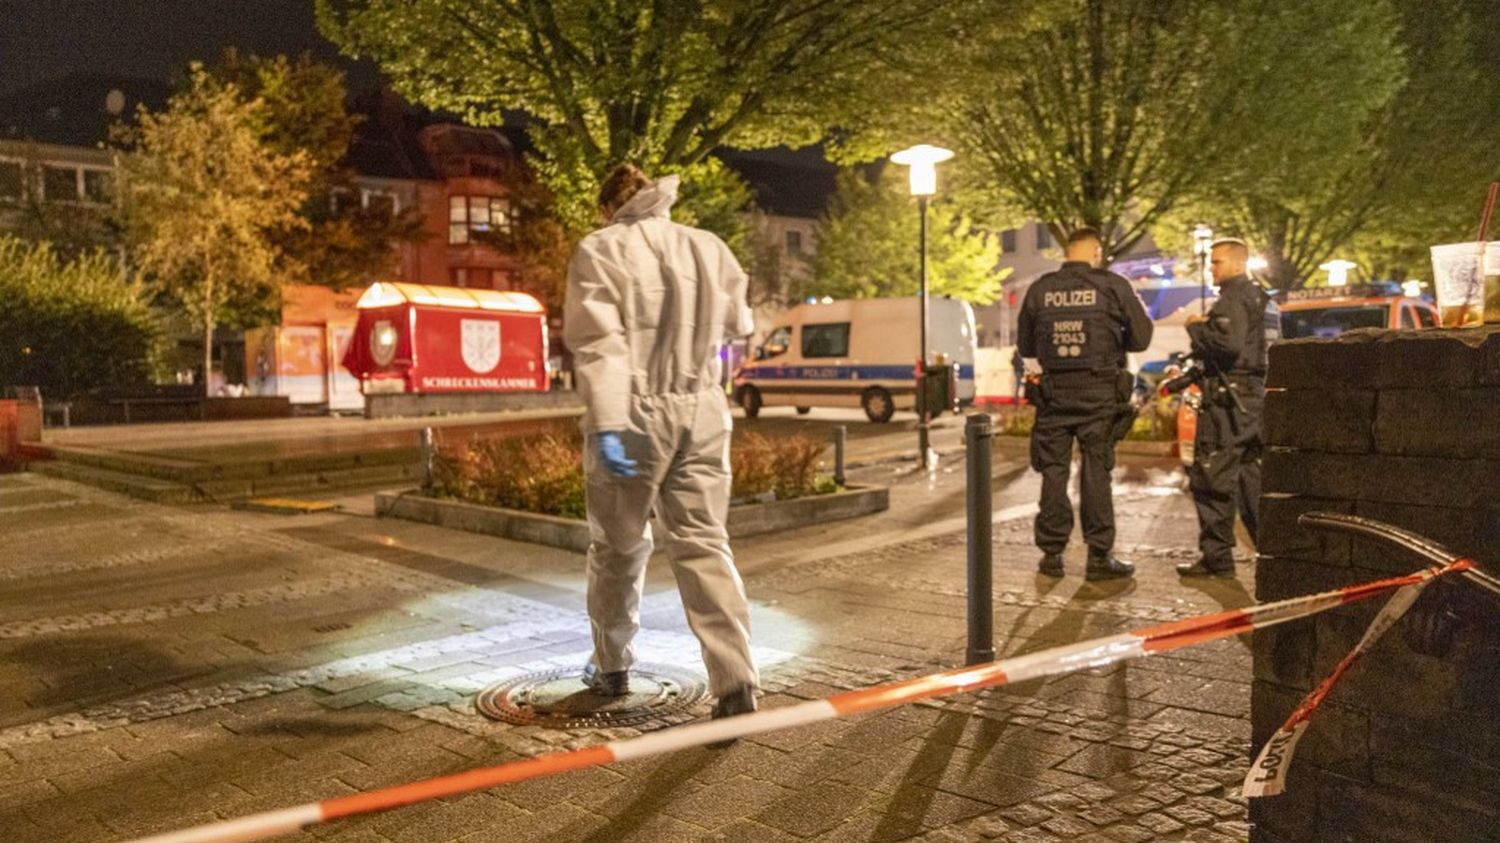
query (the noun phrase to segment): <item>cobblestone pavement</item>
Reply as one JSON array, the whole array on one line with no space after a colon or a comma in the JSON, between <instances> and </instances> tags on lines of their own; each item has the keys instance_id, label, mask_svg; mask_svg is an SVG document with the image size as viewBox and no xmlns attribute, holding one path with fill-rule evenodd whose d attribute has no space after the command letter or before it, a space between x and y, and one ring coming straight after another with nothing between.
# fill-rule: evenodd
<instances>
[{"instance_id":1,"label":"cobblestone pavement","mask_svg":"<svg viewBox=\"0 0 1500 843\"><path fill-rule=\"evenodd\" d=\"M637 733L506 726L476 714L474 692L521 673L582 665L589 651L579 555L421 525L365 518L368 501L350 500L344 513L294 517L156 506L37 475L0 475L0 840L107 842ZM1239 788L1248 755L1250 655L1245 641L1230 640L1122 665L753 738L725 751L697 750L488 791L314 829L301 837L355 841L996 840L1025 841L1239 841L1249 834ZM891 513L738 543L770 707L954 665L964 653L963 466L947 464L930 476L884 466L860 471L857 480L894 483ZM1239 580L1183 586L1170 565L1192 556L1193 516L1171 463L1124 460L1118 474L1119 550L1142 568L1135 583L1085 584L1081 548L1069 553L1070 576L1059 582L1035 576L1029 538L1036 484L1020 450L996 449L996 645L1007 656L1248 602L1252 570L1242 565ZM643 607L642 660L701 671L666 566L656 565Z\"/></svg>"}]
</instances>

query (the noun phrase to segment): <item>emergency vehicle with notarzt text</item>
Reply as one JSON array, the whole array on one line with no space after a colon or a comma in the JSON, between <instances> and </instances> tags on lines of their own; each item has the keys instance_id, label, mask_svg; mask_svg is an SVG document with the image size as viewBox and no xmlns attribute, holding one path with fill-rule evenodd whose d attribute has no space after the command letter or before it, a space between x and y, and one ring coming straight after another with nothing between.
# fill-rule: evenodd
<instances>
[{"instance_id":1,"label":"emergency vehicle with notarzt text","mask_svg":"<svg viewBox=\"0 0 1500 843\"><path fill-rule=\"evenodd\" d=\"M545 391L550 387L547 352L548 342L545 308L534 297L518 292L385 282L373 284L357 302L358 320L342 365L360 380L364 394L391 393L512 392Z\"/></svg>"},{"instance_id":2,"label":"emergency vehicle with notarzt text","mask_svg":"<svg viewBox=\"0 0 1500 843\"><path fill-rule=\"evenodd\" d=\"M1437 310L1431 303L1421 298L1404 295L1393 285L1376 284L1306 288L1290 291L1281 296L1280 310L1282 340L1309 337L1328 338L1356 328L1411 329L1435 327L1439 324Z\"/></svg>"},{"instance_id":3,"label":"emergency vehicle with notarzt text","mask_svg":"<svg viewBox=\"0 0 1500 843\"><path fill-rule=\"evenodd\" d=\"M763 406L793 406L803 415L815 407L863 409L871 422L887 422L896 410L913 410L916 405L916 378L920 339L920 299L912 297L814 301L793 307L777 321L750 361L742 365L735 377L735 399L749 417L755 417ZM971 404L975 395L975 322L972 308L966 301L934 296L929 298L928 339L929 363L957 364L955 395L957 404Z\"/></svg>"}]
</instances>

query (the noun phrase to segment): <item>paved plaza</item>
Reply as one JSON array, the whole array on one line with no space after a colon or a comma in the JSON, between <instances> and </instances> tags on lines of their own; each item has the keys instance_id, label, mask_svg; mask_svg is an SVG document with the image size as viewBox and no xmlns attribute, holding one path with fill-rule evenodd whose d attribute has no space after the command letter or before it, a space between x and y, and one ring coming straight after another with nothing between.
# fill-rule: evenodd
<instances>
[{"instance_id":1,"label":"paved plaza","mask_svg":"<svg viewBox=\"0 0 1500 843\"><path fill-rule=\"evenodd\" d=\"M111 841L345 794L634 734L633 729L558 731L493 722L475 712L474 693L495 682L529 672L582 665L590 653L580 554L371 516L369 495L344 498L335 514L291 516L150 504L32 473L0 476L0 833L5 841ZM747 739L726 751L701 750L588 770L323 826L302 836L346 841L962 841L1244 841L1249 829L1239 787L1249 750L1249 641L1227 640L1131 663ZM956 665L965 651L964 474L960 455L929 475L878 462L853 472L852 481L893 483L890 513L736 542L754 613L754 637L766 680L765 706L778 706ZM1074 542L1062 582L1036 576L1029 529L1038 482L1014 443L1000 443L994 463L997 649L1008 656L1251 602L1253 567L1243 563L1237 580L1180 584L1171 565L1193 558L1194 517L1175 461L1123 456L1116 480L1120 553L1141 569L1135 582L1085 584L1082 546ZM643 611L642 660L698 672L702 669L665 564L654 564Z\"/></svg>"}]
</instances>

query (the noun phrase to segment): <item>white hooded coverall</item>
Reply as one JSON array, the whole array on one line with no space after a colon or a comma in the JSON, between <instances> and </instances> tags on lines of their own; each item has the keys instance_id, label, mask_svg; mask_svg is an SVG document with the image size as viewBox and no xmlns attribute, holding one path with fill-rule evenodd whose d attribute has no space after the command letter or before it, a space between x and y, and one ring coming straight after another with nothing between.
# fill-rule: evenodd
<instances>
[{"instance_id":1,"label":"white hooded coverall","mask_svg":"<svg viewBox=\"0 0 1500 843\"><path fill-rule=\"evenodd\" d=\"M668 213L676 199L677 177L666 177L639 191L615 213L611 223L584 238L569 266L564 333L586 409L583 421L587 508L592 541L587 554L588 596L596 668L606 673L628 669L634 660L632 641L639 627L639 607L653 541L648 521L653 505L666 537L666 548L691 628L699 640L712 694L722 697L740 686L759 687L750 649L748 603L733 560L725 527L730 491L730 412L721 381L723 342L751 334L754 324L746 300L747 277L728 248L715 234L672 222ZM638 462L636 478L615 477L599 461L594 435L601 431L618 431L629 458Z\"/></svg>"}]
</instances>

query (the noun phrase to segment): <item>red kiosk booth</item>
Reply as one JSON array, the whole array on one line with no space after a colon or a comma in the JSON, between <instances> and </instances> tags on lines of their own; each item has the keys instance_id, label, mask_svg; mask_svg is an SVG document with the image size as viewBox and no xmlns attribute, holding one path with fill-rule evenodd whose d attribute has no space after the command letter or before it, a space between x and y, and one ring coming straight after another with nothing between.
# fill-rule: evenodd
<instances>
[{"instance_id":1,"label":"red kiosk booth","mask_svg":"<svg viewBox=\"0 0 1500 843\"><path fill-rule=\"evenodd\" d=\"M550 386L547 368L547 329L545 308L535 298L519 292L382 282L372 285L357 302L358 320L342 365L361 382L364 394L398 393L519 392L546 391Z\"/></svg>"}]
</instances>

